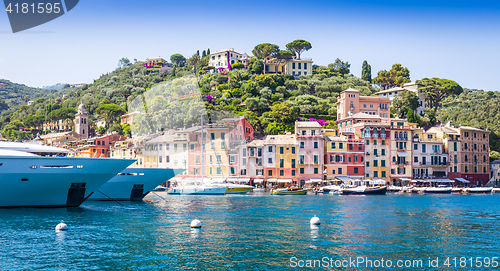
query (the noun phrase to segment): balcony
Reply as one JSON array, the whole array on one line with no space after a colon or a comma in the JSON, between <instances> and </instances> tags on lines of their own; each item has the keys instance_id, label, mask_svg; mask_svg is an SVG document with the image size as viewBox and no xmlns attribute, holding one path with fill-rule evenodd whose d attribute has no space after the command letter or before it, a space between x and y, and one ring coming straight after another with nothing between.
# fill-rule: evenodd
<instances>
[{"instance_id":1,"label":"balcony","mask_svg":"<svg viewBox=\"0 0 500 271\"><path fill-rule=\"evenodd\" d=\"M437 166L447 166L451 164L448 162L445 163L443 162L435 164L430 163L426 162L419 162L419 165L422 166L428 166L432 167Z\"/></svg>"},{"instance_id":2,"label":"balcony","mask_svg":"<svg viewBox=\"0 0 500 271\"><path fill-rule=\"evenodd\" d=\"M401 162L391 162L391 165L396 165L400 166L409 165L409 162L408 161L405 161Z\"/></svg>"},{"instance_id":3,"label":"balcony","mask_svg":"<svg viewBox=\"0 0 500 271\"><path fill-rule=\"evenodd\" d=\"M399 141L408 141L408 138L403 137L403 138L396 137L398 138L394 138L394 140Z\"/></svg>"},{"instance_id":4,"label":"balcony","mask_svg":"<svg viewBox=\"0 0 500 271\"><path fill-rule=\"evenodd\" d=\"M403 149L399 149L398 147L397 151L400 152L405 152L408 150Z\"/></svg>"}]
</instances>

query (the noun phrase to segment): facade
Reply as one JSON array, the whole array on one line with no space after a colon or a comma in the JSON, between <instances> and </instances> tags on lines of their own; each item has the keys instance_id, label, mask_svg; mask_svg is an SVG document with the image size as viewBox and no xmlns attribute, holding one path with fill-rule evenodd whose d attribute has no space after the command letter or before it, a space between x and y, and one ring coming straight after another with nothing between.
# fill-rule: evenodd
<instances>
[{"instance_id":1,"label":"facade","mask_svg":"<svg viewBox=\"0 0 500 271\"><path fill-rule=\"evenodd\" d=\"M413 127L409 125L406 119L390 119L391 130L390 135L391 148L390 160L391 158L390 174L391 182L394 184L400 184L402 180L403 182L411 180L413 178L412 149Z\"/></svg>"},{"instance_id":2,"label":"facade","mask_svg":"<svg viewBox=\"0 0 500 271\"><path fill-rule=\"evenodd\" d=\"M346 136L338 136L338 132L332 129L326 129L324 132L324 170L323 172L325 180L333 180L338 177L342 177L347 176L347 161L346 157L348 156L347 151L347 145L348 141Z\"/></svg>"},{"instance_id":3,"label":"facade","mask_svg":"<svg viewBox=\"0 0 500 271\"><path fill-rule=\"evenodd\" d=\"M51 133L50 133L46 135L41 135L40 137L43 141L45 145L56 146L57 146L70 142L79 140L80 135L74 131L67 131L69 132Z\"/></svg>"},{"instance_id":4,"label":"facade","mask_svg":"<svg viewBox=\"0 0 500 271\"><path fill-rule=\"evenodd\" d=\"M385 90L380 91L376 93L379 97L388 98L390 99L391 103L394 98L397 97L400 92L406 90L415 93L419 99L419 106L416 110L416 114L417 113L421 116L423 116L425 112L425 96L422 90L419 90L419 85L418 85L414 83L405 83L402 87L398 87L392 88Z\"/></svg>"},{"instance_id":5,"label":"facade","mask_svg":"<svg viewBox=\"0 0 500 271\"><path fill-rule=\"evenodd\" d=\"M496 160L492 162L491 162L489 186L498 187L500 187L500 160Z\"/></svg>"},{"instance_id":6,"label":"facade","mask_svg":"<svg viewBox=\"0 0 500 271\"><path fill-rule=\"evenodd\" d=\"M136 111L125 114L124 114L125 115L120 116L120 124L122 124L122 125L127 123L131 125L133 124L133 120L136 115L140 114L140 112Z\"/></svg>"},{"instance_id":7,"label":"facade","mask_svg":"<svg viewBox=\"0 0 500 271\"><path fill-rule=\"evenodd\" d=\"M323 178L324 158L324 141L322 133L322 127L317 121L295 121L295 132L298 148L298 177L299 185L303 186L308 180L312 182L317 182Z\"/></svg>"},{"instance_id":8,"label":"facade","mask_svg":"<svg viewBox=\"0 0 500 271\"><path fill-rule=\"evenodd\" d=\"M298 173L297 154L297 140L295 135L289 133L284 135L268 135L264 141L264 169L266 174L267 182L274 183L292 183L297 184Z\"/></svg>"},{"instance_id":9,"label":"facade","mask_svg":"<svg viewBox=\"0 0 500 271\"><path fill-rule=\"evenodd\" d=\"M213 53L209 54L209 60L208 65L215 68L215 72L230 71L231 69L231 64L234 64L238 62L244 63L246 69L249 56L245 53L239 53L233 50L235 48L230 48L226 49L220 50Z\"/></svg>"},{"instance_id":10,"label":"facade","mask_svg":"<svg viewBox=\"0 0 500 271\"><path fill-rule=\"evenodd\" d=\"M111 157L111 153L110 151L112 146L114 146L116 142L124 141L126 138L120 135L116 132L112 132L114 133L107 134L99 137L95 137L87 139L86 144L78 146L77 149L76 156L80 157L93 158L104 158Z\"/></svg>"},{"instance_id":11,"label":"facade","mask_svg":"<svg viewBox=\"0 0 500 271\"><path fill-rule=\"evenodd\" d=\"M363 122L355 126L357 131L359 129L362 138L364 138L365 144L365 177L369 179L381 179L389 183L390 180L390 170L392 167L390 157L391 153L390 150L391 139L390 141L391 129L390 124L386 122Z\"/></svg>"},{"instance_id":12,"label":"facade","mask_svg":"<svg viewBox=\"0 0 500 271\"><path fill-rule=\"evenodd\" d=\"M341 120L351 116L357 113L364 113L370 115L377 115L383 118L390 118L389 104L390 106L390 99L381 97L365 96L360 96L359 91L355 89L349 88L349 89L342 91L337 99L337 119Z\"/></svg>"},{"instance_id":13,"label":"facade","mask_svg":"<svg viewBox=\"0 0 500 271\"><path fill-rule=\"evenodd\" d=\"M436 133L430 132L426 132L422 130L415 130L412 141L413 163L413 178L418 179L439 179L448 178L449 156L445 151L444 143L437 135Z\"/></svg>"},{"instance_id":14,"label":"facade","mask_svg":"<svg viewBox=\"0 0 500 271\"><path fill-rule=\"evenodd\" d=\"M313 61L312 59L296 59L295 57L292 59L279 61L271 56L266 58L266 73L272 73L287 74L296 76L305 75L312 75L312 71Z\"/></svg>"},{"instance_id":15,"label":"facade","mask_svg":"<svg viewBox=\"0 0 500 271\"><path fill-rule=\"evenodd\" d=\"M451 121L443 126L432 127L428 132L436 133L437 137L443 139L445 147L445 151L450 155L449 178L456 179L461 181L465 180L475 186L484 186L489 180L489 131L467 126L454 126Z\"/></svg>"}]
</instances>

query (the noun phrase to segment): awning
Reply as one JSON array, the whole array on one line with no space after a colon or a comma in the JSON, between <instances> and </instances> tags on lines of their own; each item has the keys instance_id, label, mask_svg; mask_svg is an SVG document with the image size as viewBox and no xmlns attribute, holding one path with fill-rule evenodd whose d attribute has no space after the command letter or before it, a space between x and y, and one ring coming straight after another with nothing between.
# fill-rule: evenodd
<instances>
[{"instance_id":1,"label":"awning","mask_svg":"<svg viewBox=\"0 0 500 271\"><path fill-rule=\"evenodd\" d=\"M407 178L399 178L400 180L405 181L411 181L411 179Z\"/></svg>"},{"instance_id":2,"label":"awning","mask_svg":"<svg viewBox=\"0 0 500 271\"><path fill-rule=\"evenodd\" d=\"M418 179L414 179L410 181L413 183L420 182L422 182L425 180Z\"/></svg>"},{"instance_id":3,"label":"awning","mask_svg":"<svg viewBox=\"0 0 500 271\"><path fill-rule=\"evenodd\" d=\"M453 182L452 180L448 179L427 179L422 181L426 182L439 183L448 183Z\"/></svg>"},{"instance_id":4,"label":"awning","mask_svg":"<svg viewBox=\"0 0 500 271\"><path fill-rule=\"evenodd\" d=\"M292 179L278 179L278 183L291 183L292 181Z\"/></svg>"},{"instance_id":5,"label":"awning","mask_svg":"<svg viewBox=\"0 0 500 271\"><path fill-rule=\"evenodd\" d=\"M379 184L386 184L386 181L382 179L372 179L374 180L369 180L369 184L376 184L374 185Z\"/></svg>"},{"instance_id":6,"label":"awning","mask_svg":"<svg viewBox=\"0 0 500 271\"><path fill-rule=\"evenodd\" d=\"M257 183L263 183L263 179L254 179L254 181L252 182Z\"/></svg>"},{"instance_id":7,"label":"awning","mask_svg":"<svg viewBox=\"0 0 500 271\"><path fill-rule=\"evenodd\" d=\"M397 156L400 157L408 157L407 153L405 152L397 152Z\"/></svg>"},{"instance_id":8,"label":"awning","mask_svg":"<svg viewBox=\"0 0 500 271\"><path fill-rule=\"evenodd\" d=\"M277 181L277 179L267 179L267 182L272 183L276 183Z\"/></svg>"},{"instance_id":9,"label":"awning","mask_svg":"<svg viewBox=\"0 0 500 271\"><path fill-rule=\"evenodd\" d=\"M309 180L304 183L308 184L311 184L313 182Z\"/></svg>"},{"instance_id":10,"label":"awning","mask_svg":"<svg viewBox=\"0 0 500 271\"><path fill-rule=\"evenodd\" d=\"M463 183L469 183L471 182L463 178L454 178L457 180Z\"/></svg>"},{"instance_id":11,"label":"awning","mask_svg":"<svg viewBox=\"0 0 500 271\"><path fill-rule=\"evenodd\" d=\"M238 182L238 178L228 178L228 180L226 181L231 182Z\"/></svg>"},{"instance_id":12,"label":"awning","mask_svg":"<svg viewBox=\"0 0 500 271\"><path fill-rule=\"evenodd\" d=\"M236 181L242 183L246 183L250 181L250 178L240 178Z\"/></svg>"},{"instance_id":13,"label":"awning","mask_svg":"<svg viewBox=\"0 0 500 271\"><path fill-rule=\"evenodd\" d=\"M317 178L311 178L310 181L314 183L320 183L324 180Z\"/></svg>"}]
</instances>

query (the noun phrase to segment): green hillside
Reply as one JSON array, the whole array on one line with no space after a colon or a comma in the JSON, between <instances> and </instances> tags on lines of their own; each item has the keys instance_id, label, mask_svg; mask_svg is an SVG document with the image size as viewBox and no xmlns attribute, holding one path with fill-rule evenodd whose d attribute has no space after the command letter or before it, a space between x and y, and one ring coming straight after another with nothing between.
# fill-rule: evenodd
<instances>
[{"instance_id":1,"label":"green hillside","mask_svg":"<svg viewBox=\"0 0 500 271\"><path fill-rule=\"evenodd\" d=\"M8 80L0 79L0 115L5 115L11 113L5 111L13 110L17 109L20 105L25 104L29 101L49 95L55 92L54 90L49 90L37 88L29 87L25 85L21 84L14 83Z\"/></svg>"}]
</instances>

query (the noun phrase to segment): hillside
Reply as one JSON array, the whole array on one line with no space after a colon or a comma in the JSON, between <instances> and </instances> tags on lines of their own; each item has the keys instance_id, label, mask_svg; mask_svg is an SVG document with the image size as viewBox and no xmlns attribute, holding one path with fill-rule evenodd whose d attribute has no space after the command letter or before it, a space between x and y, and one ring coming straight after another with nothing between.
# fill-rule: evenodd
<instances>
[{"instance_id":1,"label":"hillside","mask_svg":"<svg viewBox=\"0 0 500 271\"><path fill-rule=\"evenodd\" d=\"M56 92L55 90L49 90L37 88L29 87L25 85L21 84L14 83L8 80L0 79L0 116L8 114L6 111L13 110L17 109L20 105L25 104L29 101L44 97Z\"/></svg>"},{"instance_id":2,"label":"hillside","mask_svg":"<svg viewBox=\"0 0 500 271\"><path fill-rule=\"evenodd\" d=\"M487 92L480 90L472 90L464 89L464 92L458 96L449 97L445 99L438 113L438 118L443 124L450 120L457 124L471 126L486 129L491 131L490 138L490 148L495 151L500 152L500 93L491 91Z\"/></svg>"}]
</instances>

